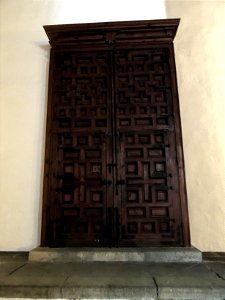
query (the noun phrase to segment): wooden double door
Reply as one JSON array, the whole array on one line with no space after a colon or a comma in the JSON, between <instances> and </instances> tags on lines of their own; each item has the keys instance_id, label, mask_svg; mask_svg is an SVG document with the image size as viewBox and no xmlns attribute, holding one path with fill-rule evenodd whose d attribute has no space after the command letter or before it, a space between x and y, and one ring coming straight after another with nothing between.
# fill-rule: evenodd
<instances>
[{"instance_id":1,"label":"wooden double door","mask_svg":"<svg viewBox=\"0 0 225 300\"><path fill-rule=\"evenodd\" d=\"M155 46L133 49L117 49L80 51L76 50L56 50L51 52L50 78L48 118L48 130L47 145L44 213L43 225L45 229L45 237L43 245L56 246L94 246L107 247L173 245L184 245L183 215L180 180L179 157L175 127L179 125L175 120L174 98L176 94L176 88L173 71L173 49L167 45L159 47Z\"/></svg>"}]
</instances>

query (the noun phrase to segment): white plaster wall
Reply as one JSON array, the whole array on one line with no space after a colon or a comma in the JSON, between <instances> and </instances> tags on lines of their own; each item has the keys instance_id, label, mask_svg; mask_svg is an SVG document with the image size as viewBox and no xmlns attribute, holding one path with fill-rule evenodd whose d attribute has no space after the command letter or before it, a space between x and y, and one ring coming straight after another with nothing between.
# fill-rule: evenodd
<instances>
[{"instance_id":1,"label":"white plaster wall","mask_svg":"<svg viewBox=\"0 0 225 300\"><path fill-rule=\"evenodd\" d=\"M166 1L167 18L181 17L181 21L175 41L175 49L182 124L188 198L191 239L192 244L203 251L225 251L225 1L207 1Z\"/></svg>"},{"instance_id":2,"label":"white plaster wall","mask_svg":"<svg viewBox=\"0 0 225 300\"><path fill-rule=\"evenodd\" d=\"M84 0L80 1L70 0L0 0L0 7L0 251L16 251L29 250L39 245L41 224L41 203L43 172L44 147L47 92L48 61L49 49L46 36L41 25L50 24L128 20L154 19L178 17L182 19L175 42L182 123L187 179L192 244L204 251L225 251L225 189L224 185L225 163L225 144L224 140L225 124L225 91L224 87L225 73L225 49L224 40L225 14L223 1L177 1L149 0L129 1L129 10L127 1L117 0L109 2L101 0Z\"/></svg>"}]
</instances>

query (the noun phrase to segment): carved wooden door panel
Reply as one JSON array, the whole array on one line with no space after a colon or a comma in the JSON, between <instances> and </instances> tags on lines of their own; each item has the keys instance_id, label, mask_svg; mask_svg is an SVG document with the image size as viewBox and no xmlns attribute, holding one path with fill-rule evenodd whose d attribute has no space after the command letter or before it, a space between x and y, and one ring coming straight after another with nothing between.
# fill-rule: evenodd
<instances>
[{"instance_id":1,"label":"carved wooden door panel","mask_svg":"<svg viewBox=\"0 0 225 300\"><path fill-rule=\"evenodd\" d=\"M87 53L69 52L54 52L53 65L54 70L53 81L53 119L52 134L53 138L52 149L52 181L50 213L50 242L51 246L98 245L109 245L107 240L110 236L107 231L109 227L107 218L108 206L112 207L112 176L107 171L107 166L111 162L112 148L110 136L112 131L111 124L112 113L111 106L110 54L100 53Z\"/></svg>"},{"instance_id":2,"label":"carved wooden door panel","mask_svg":"<svg viewBox=\"0 0 225 300\"><path fill-rule=\"evenodd\" d=\"M169 66L169 48L152 48L143 50L117 51L116 56L116 109L117 115L116 119L118 142L117 160L119 172L118 185L119 193L118 204L121 222L120 245L146 245L181 244L179 232L181 221L180 217L181 213L178 199L178 171L176 161L173 108Z\"/></svg>"},{"instance_id":3,"label":"carved wooden door panel","mask_svg":"<svg viewBox=\"0 0 225 300\"><path fill-rule=\"evenodd\" d=\"M180 123L173 43L179 20L169 20L143 21L88 24L50 25L45 27L51 46L47 131L42 232L42 246L107 246L111 247L134 246L190 245Z\"/></svg>"}]
</instances>

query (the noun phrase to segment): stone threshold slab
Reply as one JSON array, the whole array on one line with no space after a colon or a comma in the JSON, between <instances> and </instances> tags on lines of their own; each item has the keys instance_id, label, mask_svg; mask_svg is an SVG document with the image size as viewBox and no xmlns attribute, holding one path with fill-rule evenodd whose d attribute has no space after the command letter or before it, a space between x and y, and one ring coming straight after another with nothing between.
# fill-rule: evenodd
<instances>
[{"instance_id":1,"label":"stone threshold slab","mask_svg":"<svg viewBox=\"0 0 225 300\"><path fill-rule=\"evenodd\" d=\"M117 248L113 249L109 248L56 248L38 247L29 252L29 261L34 262L103 262L142 262L165 263L202 263L202 253L195 248L191 247L180 248L176 247L135 248Z\"/></svg>"},{"instance_id":2,"label":"stone threshold slab","mask_svg":"<svg viewBox=\"0 0 225 300\"><path fill-rule=\"evenodd\" d=\"M95 300L131 300L129 299L138 300L157 300L156 292L155 288L123 288L109 287L105 288L75 287L66 288L50 287L16 287L10 288L4 287L0 287L0 295L0 300L7 299L35 299L48 300L46 299L65 300L84 300L88 299ZM4 297L1 296L4 295Z\"/></svg>"},{"instance_id":3,"label":"stone threshold slab","mask_svg":"<svg viewBox=\"0 0 225 300\"><path fill-rule=\"evenodd\" d=\"M224 300L224 289L220 288L210 289L194 288L167 288L158 294L156 293L155 289L139 288L90 288L88 287L84 289L82 288L51 288L43 287L39 288L27 287L20 287L10 288L0 287L0 300L21 299L32 300L30 299L49 300L111 300L179 300L183 299L192 300Z\"/></svg>"},{"instance_id":4,"label":"stone threshold slab","mask_svg":"<svg viewBox=\"0 0 225 300\"><path fill-rule=\"evenodd\" d=\"M224 300L224 289L220 288L211 289L197 288L192 289L188 288L166 288L161 292L157 295L156 291L154 289L140 288L87 288L67 288L63 289L54 287L50 288L44 287L37 288L29 287L13 287L15 288L7 287L0 287L0 300L21 299L32 300L30 299L51 300L69 300L73 299L86 300L152 300L172 300L170 299L179 300L183 299L186 300Z\"/></svg>"}]
</instances>

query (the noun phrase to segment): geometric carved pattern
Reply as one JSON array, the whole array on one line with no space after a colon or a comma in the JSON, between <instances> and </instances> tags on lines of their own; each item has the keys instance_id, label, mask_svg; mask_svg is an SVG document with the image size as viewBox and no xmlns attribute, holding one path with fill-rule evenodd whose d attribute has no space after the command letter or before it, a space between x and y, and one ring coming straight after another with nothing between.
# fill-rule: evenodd
<instances>
[{"instance_id":1,"label":"geometric carved pattern","mask_svg":"<svg viewBox=\"0 0 225 300\"><path fill-rule=\"evenodd\" d=\"M164 20L103 23L91 24L76 24L44 26L51 45L46 153L43 216L42 246L110 246L189 245L186 199L182 152L180 122L174 58L173 43L179 20Z\"/></svg>"},{"instance_id":2,"label":"geometric carved pattern","mask_svg":"<svg viewBox=\"0 0 225 300\"><path fill-rule=\"evenodd\" d=\"M116 87L118 95L117 104L117 111L118 117L117 122L117 126L125 129L128 127L134 130L155 128L160 129L168 128L172 114L172 102L169 67L169 56L167 48L132 51L119 51L116 55L116 70L117 78Z\"/></svg>"},{"instance_id":3,"label":"geometric carved pattern","mask_svg":"<svg viewBox=\"0 0 225 300\"><path fill-rule=\"evenodd\" d=\"M121 171L121 176L125 181L125 185L121 188L122 210L122 236L125 245L127 237L131 241L142 237L145 242L153 237L162 241L163 239L162 235L173 238L174 236L173 210L169 209L173 204L175 193L171 186L172 181L168 174L172 173L171 165L167 163L168 159L175 158L173 146L169 144L174 144L173 127L171 86L170 82L169 61L169 54L167 48L156 48L150 50L126 51L118 51L116 54L116 71L117 79L116 83L117 95L117 101L116 105L117 115L117 129L120 136L119 152L124 156L118 160L123 163L119 168Z\"/></svg>"},{"instance_id":4,"label":"geometric carved pattern","mask_svg":"<svg viewBox=\"0 0 225 300\"><path fill-rule=\"evenodd\" d=\"M103 227L103 210L104 204L107 200L106 191L106 186L102 185L101 183L104 176L104 167L106 163L105 158L106 149L104 140L101 134L96 135L86 134L83 137L82 133L73 133L72 136L73 143L68 147L58 143L58 163L56 169L58 170L57 177L58 202L60 205L62 216L62 224L70 224L70 239L77 239L81 233L85 233L85 239L88 239L88 234L90 239L95 239L94 235L102 232L98 231ZM57 136L58 140L65 141L65 135L62 133ZM98 226L96 225L96 221L98 222Z\"/></svg>"},{"instance_id":5,"label":"geometric carved pattern","mask_svg":"<svg viewBox=\"0 0 225 300\"><path fill-rule=\"evenodd\" d=\"M69 128L74 131L87 130L89 129L102 131L106 130L109 116L108 103L109 99L108 94L110 93L108 79L108 56L105 54L98 54L98 53L86 55L72 52L66 53L57 53L55 59L55 69L54 88L55 108L54 115L57 120L57 128L61 129Z\"/></svg>"},{"instance_id":6,"label":"geometric carved pattern","mask_svg":"<svg viewBox=\"0 0 225 300\"><path fill-rule=\"evenodd\" d=\"M53 129L57 161L55 164L55 171L56 177L55 190L57 190L57 197L56 201L58 205L60 213L60 225L55 234L59 239L84 242L92 241L102 238L105 219L105 203L107 203L107 186L102 184L102 180L106 177L105 170L107 162L106 154L107 152L107 142L105 138L110 130L108 102L109 85L108 80L108 55L95 53L88 55L73 52L63 53L55 53L54 67L55 69L54 88L53 90L55 103L53 111L54 124Z\"/></svg>"},{"instance_id":7,"label":"geometric carved pattern","mask_svg":"<svg viewBox=\"0 0 225 300\"><path fill-rule=\"evenodd\" d=\"M133 239L137 239L141 237L146 241L154 236L162 239L162 234L173 237L173 213L170 209L173 204L175 193L171 185L171 179L168 175L172 171L167 169L167 159L173 155L168 147L170 136L169 131L161 130L155 131L137 131L120 133L120 148L119 152L124 155L120 159L123 165L119 166L121 177L126 181L121 190L122 208L122 239L124 239L126 245L126 239L129 238L129 242Z\"/></svg>"},{"instance_id":8,"label":"geometric carved pattern","mask_svg":"<svg viewBox=\"0 0 225 300\"><path fill-rule=\"evenodd\" d=\"M170 84L169 61L168 48L153 48L148 50L124 51L115 51L115 92L114 104L111 100L112 93L109 75L111 71L110 65L112 60L110 54L99 52L95 52L87 54L72 51L55 53L54 59L53 110L53 123L52 127L54 162L53 166L54 180L53 189L55 206L52 218L56 224L54 234L57 241L63 240L66 245L107 245L107 240L112 238L115 227L119 227L117 234L119 245L129 245L141 243L160 244L171 241L175 238L174 221L174 200L176 196L176 187L175 180L168 175L173 173L175 156L172 110L172 100ZM118 210L118 217L113 217L108 210L115 206ZM110 164L116 166L117 170L115 174Z\"/></svg>"}]
</instances>

